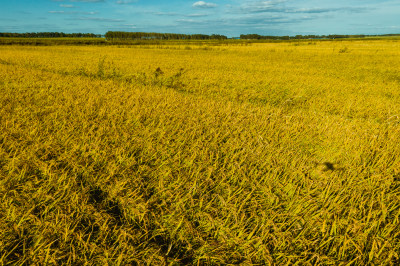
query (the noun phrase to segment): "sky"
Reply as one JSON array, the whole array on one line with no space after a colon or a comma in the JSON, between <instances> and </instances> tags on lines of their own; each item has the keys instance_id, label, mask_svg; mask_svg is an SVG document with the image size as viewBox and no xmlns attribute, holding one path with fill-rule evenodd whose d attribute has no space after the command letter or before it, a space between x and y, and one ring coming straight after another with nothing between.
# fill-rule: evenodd
<instances>
[{"instance_id":1,"label":"sky","mask_svg":"<svg viewBox=\"0 0 400 266\"><path fill-rule=\"evenodd\" d=\"M241 34L282 35L306 35L313 34L317 35L338 34L381 34L400 33L400 0L394 0L275 0L264 1L254 0L207 0L203 1L189 0L171 0L167 1L153 0L0 0L0 32L60 32L71 33L78 32L87 33L104 34L109 31L160 32L194 34L222 34L231 37L236 37Z\"/></svg>"}]
</instances>

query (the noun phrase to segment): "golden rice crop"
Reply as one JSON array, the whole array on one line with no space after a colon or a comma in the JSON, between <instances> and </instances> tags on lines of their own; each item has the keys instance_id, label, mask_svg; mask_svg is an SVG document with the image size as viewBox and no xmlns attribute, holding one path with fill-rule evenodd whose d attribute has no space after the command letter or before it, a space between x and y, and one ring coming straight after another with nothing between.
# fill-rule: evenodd
<instances>
[{"instance_id":1,"label":"golden rice crop","mask_svg":"<svg viewBox=\"0 0 400 266\"><path fill-rule=\"evenodd\" d=\"M400 234L400 40L384 40L265 43L238 45L184 44L128 46L52 46L48 47L0 46L0 264L85 264L114 265L143 264L153 265L202 264L253 264L257 265L314 264L395 264L399 262Z\"/></svg>"}]
</instances>

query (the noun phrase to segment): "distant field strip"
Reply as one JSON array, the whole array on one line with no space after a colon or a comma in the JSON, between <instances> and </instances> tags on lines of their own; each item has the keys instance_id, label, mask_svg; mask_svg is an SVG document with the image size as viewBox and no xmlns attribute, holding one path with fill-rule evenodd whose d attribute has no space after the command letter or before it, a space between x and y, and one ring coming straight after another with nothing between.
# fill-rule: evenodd
<instances>
[{"instance_id":1,"label":"distant field strip","mask_svg":"<svg viewBox=\"0 0 400 266\"><path fill-rule=\"evenodd\" d=\"M25 264L164 265L211 265L243 263L249 265L368 265L387 265L400 263L400 40L324 41L232 44L228 45L184 44L121 46L0 46L0 264Z\"/></svg>"}]
</instances>

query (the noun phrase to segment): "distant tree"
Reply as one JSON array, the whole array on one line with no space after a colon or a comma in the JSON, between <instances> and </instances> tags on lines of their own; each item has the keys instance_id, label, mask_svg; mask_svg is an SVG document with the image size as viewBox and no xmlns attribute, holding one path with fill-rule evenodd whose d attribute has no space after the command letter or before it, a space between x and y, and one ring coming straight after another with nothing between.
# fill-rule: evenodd
<instances>
[{"instance_id":1,"label":"distant tree","mask_svg":"<svg viewBox=\"0 0 400 266\"><path fill-rule=\"evenodd\" d=\"M98 38L102 36L91 33L69 33L69 34L61 32L31 32L29 33L0 33L0 37L10 37L31 38L52 38L73 37L77 37L94 38Z\"/></svg>"}]
</instances>

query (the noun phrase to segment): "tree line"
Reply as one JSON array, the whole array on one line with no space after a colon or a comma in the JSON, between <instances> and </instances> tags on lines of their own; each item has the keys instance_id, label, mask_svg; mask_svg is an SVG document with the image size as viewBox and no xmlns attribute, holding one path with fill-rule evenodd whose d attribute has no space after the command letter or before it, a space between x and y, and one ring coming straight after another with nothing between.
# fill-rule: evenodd
<instances>
[{"instance_id":1,"label":"tree line","mask_svg":"<svg viewBox=\"0 0 400 266\"><path fill-rule=\"evenodd\" d=\"M3 32L5 33L0 32L0 37L9 37L30 38L60 38L64 37L79 38L100 38L102 34L84 33L73 33L53 32L41 32L21 33L11 33Z\"/></svg>"},{"instance_id":2,"label":"tree line","mask_svg":"<svg viewBox=\"0 0 400 266\"><path fill-rule=\"evenodd\" d=\"M354 38L358 38L388 36L399 36L399 34L395 34L373 35L340 35L336 34L330 35L307 35L285 36L267 36L256 34L241 34L239 39L252 40L281 40L302 39L335 39Z\"/></svg>"},{"instance_id":3,"label":"tree line","mask_svg":"<svg viewBox=\"0 0 400 266\"><path fill-rule=\"evenodd\" d=\"M105 35L105 37L108 41L117 40L224 40L229 39L224 35L214 34L210 35L202 34L187 34L165 33L143 32L108 31ZM273 36L254 34L241 34L239 39L246 40L276 40L321 39L334 39L357 38L373 37L396 36L400 36L400 34L369 35L341 35L337 34L329 35L306 35L284 36ZM0 37L38 38L60 38L64 37L77 38L101 38L102 34L84 33L74 33L52 32L41 32L19 33L0 32Z\"/></svg>"},{"instance_id":4,"label":"tree line","mask_svg":"<svg viewBox=\"0 0 400 266\"><path fill-rule=\"evenodd\" d=\"M227 39L227 36L215 34L210 35L202 34L187 34L165 33L143 32L131 32L113 31L108 31L105 35L106 40L141 40L145 39L154 40L222 40Z\"/></svg>"}]
</instances>

